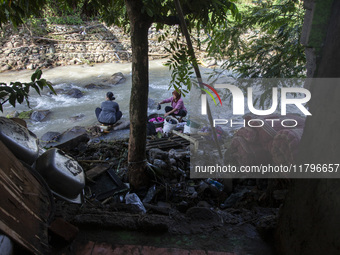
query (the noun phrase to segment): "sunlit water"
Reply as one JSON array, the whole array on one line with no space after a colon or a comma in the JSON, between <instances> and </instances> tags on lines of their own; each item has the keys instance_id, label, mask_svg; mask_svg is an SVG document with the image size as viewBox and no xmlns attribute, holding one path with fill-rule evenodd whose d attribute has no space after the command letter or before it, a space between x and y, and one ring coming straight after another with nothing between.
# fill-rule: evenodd
<instances>
[{"instance_id":1,"label":"sunlit water","mask_svg":"<svg viewBox=\"0 0 340 255\"><path fill-rule=\"evenodd\" d=\"M131 89L131 64L109 63L104 64L97 64L93 66L83 65L66 66L43 70L43 78L53 83L54 89L77 88L83 92L84 96L80 98L72 98L64 94L51 95L48 88L44 89L40 97L33 89L29 98L31 110L50 110L51 112L46 119L40 122L27 121L29 129L39 137L49 131L62 132L75 126L82 126L87 127L99 124L94 113L95 108L100 106L101 102L105 100L105 95L108 90L113 92L123 114L122 120L129 120L129 104ZM171 72L163 65L166 60L157 60L149 62L149 98L157 102L163 99L170 97L173 89L169 90L169 85L171 78ZM201 89L193 88L189 95L183 98L189 114L188 118L203 125L208 125L207 116L201 116ZM217 103L216 107L209 96L207 97L213 113L213 118L220 119L227 119L232 118L236 121L242 121L242 116L233 116L232 112L232 108L228 100L223 101L223 106L220 105L216 97ZM8 84L12 81L29 82L33 71L24 70L20 71L7 72L0 74L0 81ZM126 79L124 83L116 85L110 85L110 89L86 89L85 85L93 83L98 85L106 83L102 82L107 79L116 72L121 72L125 75ZM16 111L20 112L30 110L25 103L14 108L8 103L4 107L4 111L0 115L5 116ZM215 83L222 84L232 84L234 79L230 77L231 73L225 70ZM200 67L203 78L203 82L210 83L208 78L214 69ZM162 109L158 111L154 108L148 109L148 114L157 113L164 113L164 105L162 105ZM222 127L227 131L233 132L235 128L228 126ZM222 98L226 95L227 90L220 90L218 91ZM261 94L261 91L257 91L256 94ZM291 113L297 110L292 108ZM193 82L195 78L193 75Z\"/></svg>"},{"instance_id":2,"label":"sunlit water","mask_svg":"<svg viewBox=\"0 0 340 255\"><path fill-rule=\"evenodd\" d=\"M123 114L122 120L129 120L129 104L131 89L131 64L108 63L106 64L97 64L93 66L83 65L66 66L43 70L42 78L53 83L54 89L76 88L80 89L84 94L82 98L70 98L69 96L61 94L55 95L50 95L48 88L44 88L40 97L34 90L31 90L29 99L31 109L36 110L50 110L51 112L46 119L40 122L27 121L29 129L39 137L48 131L55 131L62 132L74 126L84 126L86 127L98 124L94 111L105 99L105 95L108 90L113 92ZM171 74L167 67L163 66L164 60L150 61L149 88L149 98L154 99L156 103L162 99L170 97L172 89L169 92L169 85L171 78ZM116 72L122 72L126 78L126 83L115 85L110 85L110 89L86 89L84 86L91 83L98 84L105 84L102 82ZM7 72L0 74L0 81L8 84L12 81L29 82L33 71L24 70L20 71ZM18 105L14 108L7 103L4 107L4 112L0 115L5 116L16 111L20 112L30 110L25 103ZM164 105L162 105L162 109L158 111L155 109L148 109L148 113L164 113ZM196 102L190 102L190 106L193 104L199 108L199 100ZM189 97L184 98L185 104L189 104ZM203 74L209 69L202 70ZM79 116L79 118L74 119L75 116ZM199 115L199 111L195 111Z\"/></svg>"}]
</instances>

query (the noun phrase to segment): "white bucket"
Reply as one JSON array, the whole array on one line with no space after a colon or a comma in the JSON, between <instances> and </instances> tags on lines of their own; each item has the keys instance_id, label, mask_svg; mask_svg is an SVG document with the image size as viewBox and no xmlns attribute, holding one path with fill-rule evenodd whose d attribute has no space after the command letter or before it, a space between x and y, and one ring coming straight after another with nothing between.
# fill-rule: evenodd
<instances>
[{"instance_id":1,"label":"white bucket","mask_svg":"<svg viewBox=\"0 0 340 255\"><path fill-rule=\"evenodd\" d=\"M163 131L164 133L168 133L175 129L178 124L178 120L175 118L171 116L167 116L164 121ZM177 123L173 124L172 124L168 121L173 120Z\"/></svg>"}]
</instances>

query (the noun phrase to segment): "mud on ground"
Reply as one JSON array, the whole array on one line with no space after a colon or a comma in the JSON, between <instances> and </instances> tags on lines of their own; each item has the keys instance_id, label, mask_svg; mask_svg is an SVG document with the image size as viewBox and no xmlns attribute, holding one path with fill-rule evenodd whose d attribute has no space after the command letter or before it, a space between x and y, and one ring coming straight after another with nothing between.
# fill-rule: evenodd
<instances>
[{"instance_id":1,"label":"mud on ground","mask_svg":"<svg viewBox=\"0 0 340 255\"><path fill-rule=\"evenodd\" d=\"M162 247L172 247L232 252L239 254L273 254L272 248L279 208L281 201L273 197L273 190L287 186L286 184L276 180L267 181L263 180L233 180L234 185L232 192L221 191L199 179L190 179L189 168L184 168L184 172L178 172L170 165L165 169L153 169L150 173L154 193L151 200L143 203L146 213L142 212L140 205L126 204L124 198L129 189L125 189L121 192L100 200L96 199L94 192L101 192L110 186L110 179L106 172L92 179L88 179L84 194L85 203L81 205L71 204L61 201L56 201L56 209L55 216L60 217L79 228L79 232L74 242L55 246L54 254L72 254L74 245L85 244L89 241L114 245L121 244L143 245L147 244ZM101 164L107 164L109 169L112 169L122 182L127 183L127 159L128 139L107 142L102 140L86 145L80 145L69 152L82 166L86 172ZM135 191L141 200L145 199L150 187ZM227 208L221 206L226 200L230 201ZM182 166L186 165L182 158ZM94 188L99 186L103 189Z\"/></svg>"}]
</instances>

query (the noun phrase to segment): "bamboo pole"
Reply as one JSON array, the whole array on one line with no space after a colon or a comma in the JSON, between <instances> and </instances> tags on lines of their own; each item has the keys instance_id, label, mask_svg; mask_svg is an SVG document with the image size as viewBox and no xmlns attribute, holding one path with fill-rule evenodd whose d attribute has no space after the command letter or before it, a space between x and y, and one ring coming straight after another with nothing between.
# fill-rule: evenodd
<instances>
[{"instance_id":1,"label":"bamboo pole","mask_svg":"<svg viewBox=\"0 0 340 255\"><path fill-rule=\"evenodd\" d=\"M181 28L183 33L185 36L187 43L189 51L189 53L195 61L192 63L194 68L195 72L200 88L203 88L203 84L201 74L198 66L190 37L184 17L181 6L180 5L179 0L174 0L175 5L177 12L179 16ZM222 154L218 141L215 128L213 126L213 121L210 109L208 102L207 103L207 113L209 121L213 134L214 141L219 153L219 156L222 157ZM201 92L204 93L206 92Z\"/></svg>"}]
</instances>

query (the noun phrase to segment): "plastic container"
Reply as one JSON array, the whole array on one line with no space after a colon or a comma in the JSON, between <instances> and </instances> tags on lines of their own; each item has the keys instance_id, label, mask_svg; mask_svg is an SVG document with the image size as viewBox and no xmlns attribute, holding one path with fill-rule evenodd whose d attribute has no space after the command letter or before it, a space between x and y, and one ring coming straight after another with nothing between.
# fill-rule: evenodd
<instances>
[{"instance_id":1,"label":"plastic container","mask_svg":"<svg viewBox=\"0 0 340 255\"><path fill-rule=\"evenodd\" d=\"M178 124L179 123L177 119L171 116L168 116L165 118L163 130L164 133L168 133L175 129Z\"/></svg>"},{"instance_id":2,"label":"plastic container","mask_svg":"<svg viewBox=\"0 0 340 255\"><path fill-rule=\"evenodd\" d=\"M15 156L19 159L30 165L32 165L38 157L39 153L38 141L36 135L23 126L12 120L4 117L0 117L0 139Z\"/></svg>"},{"instance_id":3,"label":"plastic container","mask_svg":"<svg viewBox=\"0 0 340 255\"><path fill-rule=\"evenodd\" d=\"M85 186L85 177L84 172L81 166L71 157L67 155L62 151L56 148L53 148L48 150L39 157L36 161L36 169L44 178L54 194L59 197L67 201L77 203L81 203L83 190Z\"/></svg>"},{"instance_id":4,"label":"plastic container","mask_svg":"<svg viewBox=\"0 0 340 255\"><path fill-rule=\"evenodd\" d=\"M164 114L159 114L155 113L148 116L148 121L151 119L155 118L156 120L157 118L158 117L164 118ZM161 127L163 127L164 121L160 122L153 122L153 124L154 124L156 128Z\"/></svg>"},{"instance_id":5,"label":"plastic container","mask_svg":"<svg viewBox=\"0 0 340 255\"><path fill-rule=\"evenodd\" d=\"M224 189L224 185L217 181L210 178L209 178L205 181L211 185L216 187L218 190L223 191Z\"/></svg>"}]
</instances>

